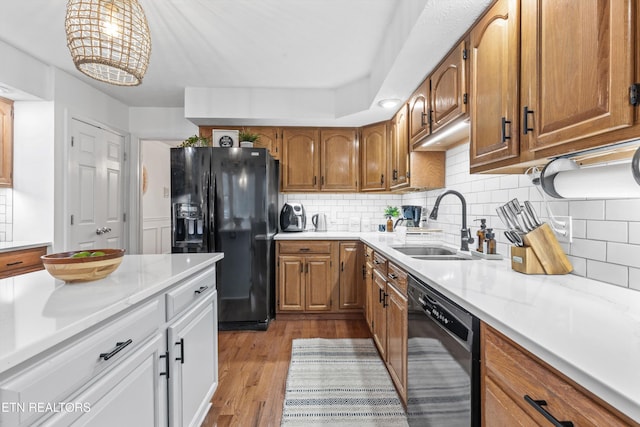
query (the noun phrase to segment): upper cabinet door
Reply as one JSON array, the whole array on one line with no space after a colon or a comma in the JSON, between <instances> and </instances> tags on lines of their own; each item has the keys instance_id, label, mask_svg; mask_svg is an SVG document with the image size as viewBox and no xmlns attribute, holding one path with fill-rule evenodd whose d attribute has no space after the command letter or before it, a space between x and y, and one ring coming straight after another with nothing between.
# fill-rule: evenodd
<instances>
[{"instance_id":1,"label":"upper cabinet door","mask_svg":"<svg viewBox=\"0 0 640 427\"><path fill-rule=\"evenodd\" d=\"M579 139L601 134L633 125L634 112L629 100L629 89L633 81L633 38L631 20L632 0L585 0L568 2L553 0L522 0L522 46L521 61L522 83L521 103L523 150L536 151L558 146ZM559 147L548 154L572 152L568 147ZM581 144L580 149L598 145L598 140L586 146Z\"/></svg>"},{"instance_id":2,"label":"upper cabinet door","mask_svg":"<svg viewBox=\"0 0 640 427\"><path fill-rule=\"evenodd\" d=\"M519 141L518 137L519 121L518 86L519 44L519 13L517 0L498 0L474 27L470 34L471 102L471 130L470 163L472 167L502 160L518 161L519 153Z\"/></svg>"},{"instance_id":3,"label":"upper cabinet door","mask_svg":"<svg viewBox=\"0 0 640 427\"><path fill-rule=\"evenodd\" d=\"M321 167L320 188L324 191L357 191L358 187L358 147L356 135L356 130L352 128L344 129L322 129L320 133L321 135Z\"/></svg>"},{"instance_id":4,"label":"upper cabinet door","mask_svg":"<svg viewBox=\"0 0 640 427\"><path fill-rule=\"evenodd\" d=\"M465 43L464 40L455 48L431 76L430 109L431 107L431 133L435 133L439 129L456 119L467 113L467 103L466 101L467 93L466 58Z\"/></svg>"},{"instance_id":5,"label":"upper cabinet door","mask_svg":"<svg viewBox=\"0 0 640 427\"><path fill-rule=\"evenodd\" d=\"M377 191L385 190L388 184L387 167L387 126L385 122L380 124L364 127L362 131L360 144L361 158L361 191Z\"/></svg>"},{"instance_id":6,"label":"upper cabinet door","mask_svg":"<svg viewBox=\"0 0 640 427\"><path fill-rule=\"evenodd\" d=\"M430 133L429 122L429 104L430 82L428 77L416 90L411 97L408 104L409 112L409 121L408 125L409 129L409 141L412 146L420 141Z\"/></svg>"},{"instance_id":7,"label":"upper cabinet door","mask_svg":"<svg viewBox=\"0 0 640 427\"><path fill-rule=\"evenodd\" d=\"M409 185L409 157L407 104L405 104L396 114L392 120L392 136L390 170L391 179L390 184L390 189L398 189Z\"/></svg>"},{"instance_id":8,"label":"upper cabinet door","mask_svg":"<svg viewBox=\"0 0 640 427\"><path fill-rule=\"evenodd\" d=\"M13 101L2 98L0 98L0 187L12 187L12 174L13 160L12 156L13 140Z\"/></svg>"},{"instance_id":9,"label":"upper cabinet door","mask_svg":"<svg viewBox=\"0 0 640 427\"><path fill-rule=\"evenodd\" d=\"M282 178L282 191L315 191L319 190L320 176L319 131L314 128L286 128L283 132L283 138L281 168Z\"/></svg>"},{"instance_id":10,"label":"upper cabinet door","mask_svg":"<svg viewBox=\"0 0 640 427\"><path fill-rule=\"evenodd\" d=\"M257 127L255 128L250 128L250 131L259 135L259 139L254 143L254 147L259 148L266 148L274 159L280 160L280 154L281 148L279 147L280 143L278 136L279 132L279 128L273 127Z\"/></svg>"}]
</instances>

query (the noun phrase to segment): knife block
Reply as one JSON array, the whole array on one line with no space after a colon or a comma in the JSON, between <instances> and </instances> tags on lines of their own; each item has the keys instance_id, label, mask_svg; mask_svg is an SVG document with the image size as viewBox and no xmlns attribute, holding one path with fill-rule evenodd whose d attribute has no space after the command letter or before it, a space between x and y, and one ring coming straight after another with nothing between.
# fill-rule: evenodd
<instances>
[{"instance_id":1,"label":"knife block","mask_svg":"<svg viewBox=\"0 0 640 427\"><path fill-rule=\"evenodd\" d=\"M535 257L542 268L544 273L549 275L564 274L570 273L573 269L571 264L548 224L545 223L523 236L524 247L525 251L522 257L523 260L527 260L529 264L523 263L524 267L529 266L528 271L522 271L514 267L513 256L513 249L512 252L512 268L527 274L543 274L530 272L539 270L532 259ZM526 249L530 249L532 253L529 253Z\"/></svg>"},{"instance_id":2,"label":"knife block","mask_svg":"<svg viewBox=\"0 0 640 427\"><path fill-rule=\"evenodd\" d=\"M513 270L526 274L547 274L533 251L532 247L527 247L511 246L511 266Z\"/></svg>"}]
</instances>

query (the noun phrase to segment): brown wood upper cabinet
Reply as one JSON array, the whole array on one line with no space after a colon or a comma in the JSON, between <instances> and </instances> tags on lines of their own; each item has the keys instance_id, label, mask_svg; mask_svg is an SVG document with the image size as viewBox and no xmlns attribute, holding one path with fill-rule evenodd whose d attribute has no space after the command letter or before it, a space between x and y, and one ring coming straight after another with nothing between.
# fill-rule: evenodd
<instances>
[{"instance_id":1,"label":"brown wood upper cabinet","mask_svg":"<svg viewBox=\"0 0 640 427\"><path fill-rule=\"evenodd\" d=\"M319 130L314 128L287 128L283 129L282 148L281 170L282 178L282 191L315 191L319 190L320 160L319 152L320 148L320 143Z\"/></svg>"},{"instance_id":2,"label":"brown wood upper cabinet","mask_svg":"<svg viewBox=\"0 0 640 427\"><path fill-rule=\"evenodd\" d=\"M4 98L0 98L0 187L12 187L12 176L13 160L12 156L13 140L13 101Z\"/></svg>"},{"instance_id":3,"label":"brown wood upper cabinet","mask_svg":"<svg viewBox=\"0 0 640 427\"><path fill-rule=\"evenodd\" d=\"M361 191L379 191L387 189L389 178L387 171L387 155L388 127L386 123L380 123L373 125L363 127L361 131L360 146L361 160L360 165L361 181Z\"/></svg>"},{"instance_id":4,"label":"brown wood upper cabinet","mask_svg":"<svg viewBox=\"0 0 640 427\"><path fill-rule=\"evenodd\" d=\"M266 148L273 158L280 161L281 148L282 130L276 127L252 127L247 129L247 130L260 136L254 144L254 148Z\"/></svg>"},{"instance_id":5,"label":"brown wood upper cabinet","mask_svg":"<svg viewBox=\"0 0 640 427\"><path fill-rule=\"evenodd\" d=\"M552 157L635 138L640 135L635 122L637 113L630 101L630 88L637 78L634 74L636 57L634 40L637 36L637 11L632 0L606 0L586 2L558 2L550 0L498 0L471 30L471 137L470 156L471 172L500 172L519 171L528 164L543 162Z\"/></svg>"},{"instance_id":6,"label":"brown wood upper cabinet","mask_svg":"<svg viewBox=\"0 0 640 427\"><path fill-rule=\"evenodd\" d=\"M466 57L467 59L466 41L462 41L448 54L436 69L416 90L409 100L409 142L414 149L428 141L430 135L434 135L441 129L452 122L467 115L467 102L468 98Z\"/></svg>"},{"instance_id":7,"label":"brown wood upper cabinet","mask_svg":"<svg viewBox=\"0 0 640 427\"><path fill-rule=\"evenodd\" d=\"M472 173L473 167L506 160L516 163L519 153L518 135L519 123L519 113L517 96L518 90L519 40L519 0L498 0L475 25L470 34L470 58L471 78L470 87L471 109L471 128L470 161Z\"/></svg>"},{"instance_id":8,"label":"brown wood upper cabinet","mask_svg":"<svg viewBox=\"0 0 640 427\"><path fill-rule=\"evenodd\" d=\"M286 128L283 130L281 168L282 178L282 191L327 191L338 192L345 191L356 192L358 187L358 144L356 136L356 130L352 128L326 129L306 128Z\"/></svg>"},{"instance_id":9,"label":"brown wood upper cabinet","mask_svg":"<svg viewBox=\"0 0 640 427\"><path fill-rule=\"evenodd\" d=\"M521 20L522 32L520 113L522 118L521 151L537 153L529 157L544 157L597 146L604 140L593 139L573 146L572 142L632 126L634 113L629 97L630 86L634 83L633 35L631 22L632 0L606 0L586 2L529 1L522 1ZM572 16L577 19L566 19Z\"/></svg>"},{"instance_id":10,"label":"brown wood upper cabinet","mask_svg":"<svg viewBox=\"0 0 640 427\"><path fill-rule=\"evenodd\" d=\"M400 189L409 186L409 154L408 131L408 105L406 104L396 113L391 122L391 149L389 166L388 171L388 175L390 179L389 189L394 190Z\"/></svg>"},{"instance_id":11,"label":"brown wood upper cabinet","mask_svg":"<svg viewBox=\"0 0 640 427\"><path fill-rule=\"evenodd\" d=\"M342 128L338 129L321 129L320 134L321 141L320 182L320 190L325 191L345 191L354 192L358 190L358 143L356 135L356 130L352 128Z\"/></svg>"}]
</instances>

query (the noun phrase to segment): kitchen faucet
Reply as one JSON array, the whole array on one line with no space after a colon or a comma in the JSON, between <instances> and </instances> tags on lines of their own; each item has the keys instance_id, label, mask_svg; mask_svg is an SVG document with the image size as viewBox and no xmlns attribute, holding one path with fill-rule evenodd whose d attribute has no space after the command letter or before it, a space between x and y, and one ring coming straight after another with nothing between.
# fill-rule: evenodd
<instances>
[{"instance_id":1,"label":"kitchen faucet","mask_svg":"<svg viewBox=\"0 0 640 427\"><path fill-rule=\"evenodd\" d=\"M474 243L474 239L471 236L470 230L467 226L466 217L466 201L462 194L454 190L446 190L438 196L436 200L433 208L429 217L430 219L437 220L439 205L443 197L449 194L457 196L460 200L462 204L462 217L461 240L461 244L460 251L469 251L468 243Z\"/></svg>"}]
</instances>

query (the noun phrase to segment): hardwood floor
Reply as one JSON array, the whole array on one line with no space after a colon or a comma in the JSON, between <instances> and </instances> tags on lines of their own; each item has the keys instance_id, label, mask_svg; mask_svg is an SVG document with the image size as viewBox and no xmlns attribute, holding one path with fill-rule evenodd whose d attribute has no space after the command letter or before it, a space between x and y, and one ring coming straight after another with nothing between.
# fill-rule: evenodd
<instances>
[{"instance_id":1,"label":"hardwood floor","mask_svg":"<svg viewBox=\"0 0 640 427\"><path fill-rule=\"evenodd\" d=\"M219 331L219 384L212 400L212 406L203 423L202 427L224 426L261 427L280 426L286 381L291 352L291 341L296 338L369 338L370 334L366 322L360 320L274 320L266 331Z\"/></svg>"}]
</instances>

